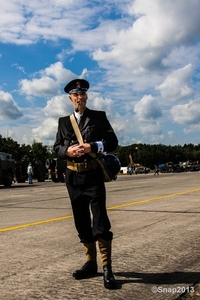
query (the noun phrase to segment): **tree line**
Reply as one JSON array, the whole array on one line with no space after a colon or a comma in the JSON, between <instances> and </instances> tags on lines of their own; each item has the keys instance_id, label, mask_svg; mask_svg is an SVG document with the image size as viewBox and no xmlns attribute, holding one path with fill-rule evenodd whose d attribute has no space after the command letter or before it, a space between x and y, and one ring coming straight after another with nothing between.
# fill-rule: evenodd
<instances>
[{"instance_id":1,"label":"tree line","mask_svg":"<svg viewBox=\"0 0 200 300\"><path fill-rule=\"evenodd\" d=\"M22 162L20 161L30 162L28 161L45 164L46 159L49 158L53 157L54 155L51 150L51 147L48 147L39 142L33 141L32 145L19 144L16 140L15 142L11 137L6 138L1 135L0 136L0 152L4 152L12 154L16 162Z\"/></svg>"},{"instance_id":2,"label":"tree line","mask_svg":"<svg viewBox=\"0 0 200 300\"><path fill-rule=\"evenodd\" d=\"M119 145L114 153L119 159L122 166L127 166L130 162L130 158L132 158L133 162L138 163L142 165L151 169L154 169L154 166L164 163L171 163L178 164L179 162L194 161L200 161L200 144L196 145L192 144L176 145L175 146L159 144L140 144L135 144L124 146ZM53 151L53 147L49 147L39 142L33 141L32 145L19 144L18 142L13 140L11 137L5 138L0 135L0 152L4 152L12 154L17 162L22 161L32 161L39 162L45 164L46 158L52 158L56 157Z\"/></svg>"},{"instance_id":3,"label":"tree line","mask_svg":"<svg viewBox=\"0 0 200 300\"><path fill-rule=\"evenodd\" d=\"M175 146L159 144L139 144L134 144L127 146L119 146L115 152L116 156L120 159L122 166L127 166L130 162L130 155L135 163L138 163L142 165L151 169L154 169L155 164L156 165L168 163L179 164L180 162L193 161L200 161L200 144L196 145L192 144L176 145Z\"/></svg>"}]
</instances>

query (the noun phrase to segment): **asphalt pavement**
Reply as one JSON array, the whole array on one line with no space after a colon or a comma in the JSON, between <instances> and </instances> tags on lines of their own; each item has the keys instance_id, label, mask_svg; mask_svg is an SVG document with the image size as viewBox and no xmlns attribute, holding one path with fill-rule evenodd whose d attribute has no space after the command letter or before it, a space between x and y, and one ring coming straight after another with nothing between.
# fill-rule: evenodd
<instances>
[{"instance_id":1,"label":"asphalt pavement","mask_svg":"<svg viewBox=\"0 0 200 300\"><path fill-rule=\"evenodd\" d=\"M25 183L15 184L10 188L0 187L0 295L0 300L27 300L38 299L44 300L79 299L83 300L94 299L105 299L119 300L124 299L149 300L164 299L168 300L183 299L200 299L200 289L198 284L200 277L200 253L199 249L200 235L200 172L190 172L186 173L172 173L156 176L152 174L126 175L120 175L116 181L106 183L107 191L107 206L114 236L112 254L113 271L119 286L114 290L108 290L103 287L102 268L99 255L98 256L98 276L82 280L75 280L71 275L73 271L84 264L85 259L82 245L79 241L74 225L69 198L64 184L60 183L46 182L42 183L36 182L32 185Z\"/></svg>"}]
</instances>

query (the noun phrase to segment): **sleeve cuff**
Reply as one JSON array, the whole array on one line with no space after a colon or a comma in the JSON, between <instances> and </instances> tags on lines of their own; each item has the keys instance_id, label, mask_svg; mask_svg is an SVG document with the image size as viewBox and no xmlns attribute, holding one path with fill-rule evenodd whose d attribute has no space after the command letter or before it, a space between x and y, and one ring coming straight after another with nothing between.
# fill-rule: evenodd
<instances>
[{"instance_id":1,"label":"sleeve cuff","mask_svg":"<svg viewBox=\"0 0 200 300\"><path fill-rule=\"evenodd\" d=\"M104 150L104 146L102 141L97 141L99 142L96 142L98 149L97 153L98 151L98 153L101 152L101 154Z\"/></svg>"},{"instance_id":2,"label":"sleeve cuff","mask_svg":"<svg viewBox=\"0 0 200 300\"><path fill-rule=\"evenodd\" d=\"M91 152L95 153L104 152L104 146L103 142L99 141L97 142L91 142L90 144L91 148Z\"/></svg>"}]
</instances>

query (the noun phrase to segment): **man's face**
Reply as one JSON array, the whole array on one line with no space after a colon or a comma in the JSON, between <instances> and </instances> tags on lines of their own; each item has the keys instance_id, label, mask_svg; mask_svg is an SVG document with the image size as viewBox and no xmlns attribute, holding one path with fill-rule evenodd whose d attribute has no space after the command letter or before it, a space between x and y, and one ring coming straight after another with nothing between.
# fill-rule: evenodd
<instances>
[{"instance_id":1,"label":"man's face","mask_svg":"<svg viewBox=\"0 0 200 300\"><path fill-rule=\"evenodd\" d=\"M73 93L69 95L69 97L74 106L75 110L77 107L81 110L85 108L86 106L87 99L87 95L86 92L79 92L77 93Z\"/></svg>"}]
</instances>

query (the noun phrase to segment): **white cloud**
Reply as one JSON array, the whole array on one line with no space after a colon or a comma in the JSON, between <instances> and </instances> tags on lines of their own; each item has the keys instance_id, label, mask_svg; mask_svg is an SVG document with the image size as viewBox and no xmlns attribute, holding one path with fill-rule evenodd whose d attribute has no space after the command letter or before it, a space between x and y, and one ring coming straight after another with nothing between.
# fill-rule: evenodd
<instances>
[{"instance_id":1,"label":"white cloud","mask_svg":"<svg viewBox=\"0 0 200 300\"><path fill-rule=\"evenodd\" d=\"M92 109L98 110L102 110L106 111L107 115L113 114L112 113L113 104L114 104L112 99L108 98L109 97L104 98L99 94L101 93L93 92L88 92L88 96L87 105Z\"/></svg>"},{"instance_id":2,"label":"white cloud","mask_svg":"<svg viewBox=\"0 0 200 300\"><path fill-rule=\"evenodd\" d=\"M51 143L52 145L54 141L55 141L57 129L58 128L58 124L57 120L56 120L52 118L47 118L47 119L43 121L41 125L39 127L35 128L32 129L32 138L36 140L37 141L51 141L50 145Z\"/></svg>"},{"instance_id":3,"label":"white cloud","mask_svg":"<svg viewBox=\"0 0 200 300\"><path fill-rule=\"evenodd\" d=\"M191 64L193 66L198 65L199 61L198 55L199 51L199 43L195 44L197 45L186 45L173 48L172 50L167 57L163 59L163 65L166 67L174 69L176 67L177 69Z\"/></svg>"},{"instance_id":4,"label":"white cloud","mask_svg":"<svg viewBox=\"0 0 200 300\"><path fill-rule=\"evenodd\" d=\"M190 135L195 133L198 132L198 135L196 137L196 143L199 144L199 137L200 127L200 123L196 124L191 124L188 128L184 128L184 130L183 130L185 134Z\"/></svg>"},{"instance_id":5,"label":"white cloud","mask_svg":"<svg viewBox=\"0 0 200 300\"><path fill-rule=\"evenodd\" d=\"M136 114L136 117L140 120L154 120L161 117L162 115L162 113L157 101L151 96L153 95L145 95L135 106L134 110Z\"/></svg>"},{"instance_id":6,"label":"white cloud","mask_svg":"<svg viewBox=\"0 0 200 300\"><path fill-rule=\"evenodd\" d=\"M123 65L127 68L136 68L139 70L161 68L163 59L165 59L176 46L195 44L197 40L193 37L200 36L200 32L196 29L200 27L199 8L199 4L197 0L192 0L188 8L188 0L177 0L175 3L174 0L163 1L157 0L152 1L140 0L135 0L129 7L129 12L132 17L132 25L131 25L120 30L108 27L105 36L105 41L111 41L109 46L106 50L102 47L94 51L94 59L98 60L103 66L112 64L117 65Z\"/></svg>"},{"instance_id":7,"label":"white cloud","mask_svg":"<svg viewBox=\"0 0 200 300\"><path fill-rule=\"evenodd\" d=\"M39 97L43 96L47 96L55 93L56 89L58 90L60 86L59 85L59 84L55 82L52 78L47 77L43 77L39 79L34 79L30 81L26 79L21 80L20 85L20 93L24 94L28 96L35 96Z\"/></svg>"},{"instance_id":8,"label":"white cloud","mask_svg":"<svg viewBox=\"0 0 200 300\"><path fill-rule=\"evenodd\" d=\"M161 135L162 133L160 125L158 122L151 123L147 122L145 124L145 122L141 124L140 125L140 129L144 136L150 135L154 136L155 135Z\"/></svg>"},{"instance_id":9,"label":"white cloud","mask_svg":"<svg viewBox=\"0 0 200 300\"><path fill-rule=\"evenodd\" d=\"M196 43L194 36L200 36L200 31L199 33L198 26L200 25L199 12L199 3L195 0L191 0L189 6L187 0L170 0L166 1L158 0L151 1L141 0L135 0L130 6L129 13L138 16L138 24L136 21L136 26L138 37L141 32L143 33L142 38L149 46L157 47L183 43Z\"/></svg>"},{"instance_id":10,"label":"white cloud","mask_svg":"<svg viewBox=\"0 0 200 300\"><path fill-rule=\"evenodd\" d=\"M62 63L61 62L57 62L53 64L52 64L48 67L43 70L42 69L39 73L41 77L46 76L47 76L54 79L57 83L62 84L63 84L67 81L71 79L73 77L77 77L69 70L64 68Z\"/></svg>"},{"instance_id":11,"label":"white cloud","mask_svg":"<svg viewBox=\"0 0 200 300\"><path fill-rule=\"evenodd\" d=\"M63 1L45 0L41 1L37 0L30 2L24 0L20 0L16 3L12 0L8 2L1 3L0 22L0 34L2 42L11 42L19 45L24 44L26 45L34 43L41 39L56 41L60 38L70 38L71 34L85 30L93 22L93 18L99 8L94 5L87 6L88 3L79 0L73 1Z\"/></svg>"},{"instance_id":12,"label":"white cloud","mask_svg":"<svg viewBox=\"0 0 200 300\"><path fill-rule=\"evenodd\" d=\"M65 80L70 80L71 77L74 76L73 73L68 70L64 69L62 63L60 62L56 62L58 63L52 64L50 66L34 75L35 76L40 77L38 78L34 78L31 80L26 79L22 79L20 82L20 93L29 96L37 96L37 97L53 95L56 93L60 93L60 84L62 84L67 81Z\"/></svg>"},{"instance_id":13,"label":"white cloud","mask_svg":"<svg viewBox=\"0 0 200 300\"><path fill-rule=\"evenodd\" d=\"M199 124L200 122L200 99L199 99L195 101L190 101L189 103L182 105L177 105L172 107L171 110L172 117L174 122L181 124L189 125L192 124Z\"/></svg>"},{"instance_id":14,"label":"white cloud","mask_svg":"<svg viewBox=\"0 0 200 300\"><path fill-rule=\"evenodd\" d=\"M23 73L26 73L23 67L18 65L18 63L17 65L16 63L11 66L15 67Z\"/></svg>"},{"instance_id":15,"label":"white cloud","mask_svg":"<svg viewBox=\"0 0 200 300\"><path fill-rule=\"evenodd\" d=\"M141 122L139 125L139 129L143 136L142 141L144 142L147 138L149 142L150 143L162 143L163 140L164 142L164 135L162 131L161 126L159 122Z\"/></svg>"},{"instance_id":16,"label":"white cloud","mask_svg":"<svg viewBox=\"0 0 200 300\"><path fill-rule=\"evenodd\" d=\"M2 120L7 118L13 120L15 120L23 116L22 110L19 108L17 104L14 100L11 94L10 94L6 92L0 91L0 119L2 119Z\"/></svg>"},{"instance_id":17,"label":"white cloud","mask_svg":"<svg viewBox=\"0 0 200 300\"><path fill-rule=\"evenodd\" d=\"M162 97L169 102L176 102L183 99L183 98L188 97L192 95L193 91L191 86L192 82L193 66L190 64L180 69L174 71L169 75L167 77L164 81L164 82L155 88L160 91Z\"/></svg>"},{"instance_id":18,"label":"white cloud","mask_svg":"<svg viewBox=\"0 0 200 300\"><path fill-rule=\"evenodd\" d=\"M72 112L73 108L72 104L67 95L59 95L61 96L56 96L47 101L47 105L44 108L44 112L48 119L49 118L58 118L62 116L68 115Z\"/></svg>"}]
</instances>

